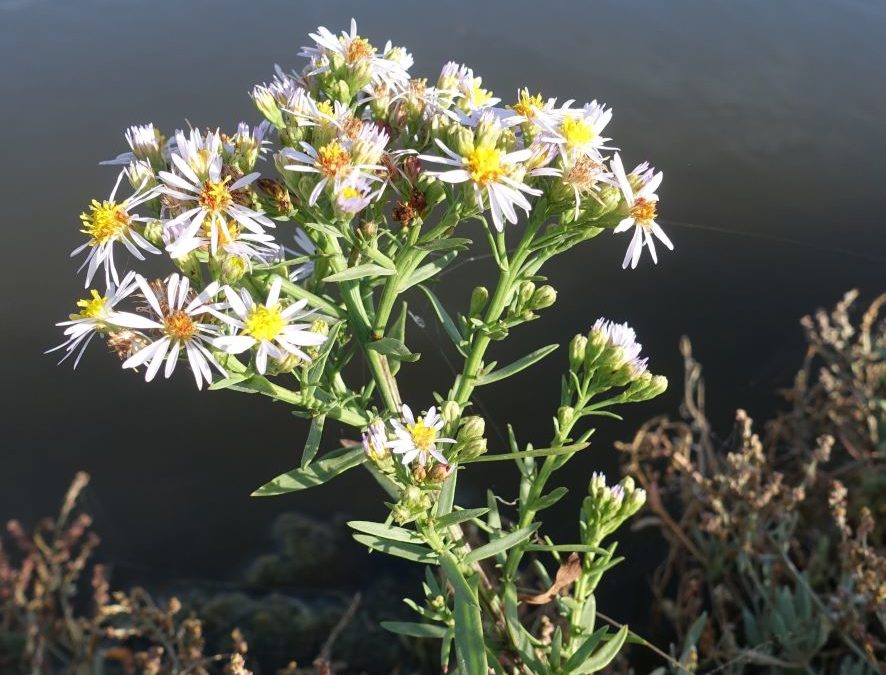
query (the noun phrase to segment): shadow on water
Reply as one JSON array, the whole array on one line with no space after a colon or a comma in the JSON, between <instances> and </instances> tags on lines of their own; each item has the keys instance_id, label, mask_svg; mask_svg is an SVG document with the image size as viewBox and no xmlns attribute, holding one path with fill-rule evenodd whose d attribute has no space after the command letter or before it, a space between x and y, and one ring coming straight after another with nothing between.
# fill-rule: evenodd
<instances>
[{"instance_id":1,"label":"shadow on water","mask_svg":"<svg viewBox=\"0 0 886 675\"><path fill-rule=\"evenodd\" d=\"M712 421L724 425L739 404L760 415L775 405L774 386L786 384L802 356L798 317L856 287L871 295L884 287L883 158L886 154L886 89L876 86L886 65L886 7L878 1L797 0L715 3L687 0L586 3L573 0L556 3L458 1L426 8L404 3L313 3L197 1L191 2L0 0L0 127L6 130L0 174L6 238L3 267L3 460L0 471L0 514L29 520L50 512L76 468L92 473L91 501L108 548L124 576L225 577L264 546L271 521L282 510L381 517L383 510L373 480L357 471L315 492L269 500L249 499L251 489L295 463L306 426L282 406L252 397L195 392L188 378L144 384L96 347L74 373L41 353L60 339L51 322L65 317L79 284L67 254L79 242L77 216L89 199L109 191L112 175L97 163L120 152L125 126L151 120L162 127L233 125L240 119L257 119L246 93L252 84L269 78L274 63L297 66L297 49L314 26L342 27L353 13L369 38L408 44L416 58L415 72L433 77L450 57L468 63L505 98L523 84L552 96L605 99L616 110L611 130L628 162L648 159L665 172L661 210L678 249L658 264L627 273L618 267L627 241L608 232L547 270L560 301L493 354L501 363L586 329L599 314L633 323L656 371L680 382L679 335L689 333L707 373ZM521 441L544 442L557 398L563 356L555 355L518 380L484 389L479 402L501 430L511 420ZM623 424L605 422L567 479L575 490L552 529L573 537L575 508L591 470L616 471L612 440L628 438L642 417L676 409L678 391L629 411ZM451 368L429 308L416 296L411 331L422 361L404 370L404 391L418 407L431 403L430 381L445 390ZM454 269L438 292L450 302L466 302L473 285L488 282L489 267L477 260ZM507 494L515 477L506 469L484 465L467 480L461 502L478 502L487 484ZM637 559L618 582L639 586L657 559ZM621 594L616 616L636 614L639 594Z\"/></svg>"}]
</instances>

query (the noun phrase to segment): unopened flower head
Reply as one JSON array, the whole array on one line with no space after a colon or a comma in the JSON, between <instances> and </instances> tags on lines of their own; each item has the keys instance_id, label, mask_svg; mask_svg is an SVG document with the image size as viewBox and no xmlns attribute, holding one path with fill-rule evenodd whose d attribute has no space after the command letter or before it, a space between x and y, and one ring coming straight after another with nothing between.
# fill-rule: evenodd
<instances>
[{"instance_id":1,"label":"unopened flower head","mask_svg":"<svg viewBox=\"0 0 886 675\"><path fill-rule=\"evenodd\" d=\"M119 327L115 320L115 306L122 300L130 295L137 286L134 272L129 272L124 276L119 285L110 284L105 294L101 294L95 289L91 289L89 297L79 300L76 304L79 311L70 315L69 320L57 323L58 327L64 327L65 342L47 351L47 354L64 348L65 353L59 364L75 354L74 368L76 368L87 346L97 334L104 334Z\"/></svg>"},{"instance_id":2,"label":"unopened flower head","mask_svg":"<svg viewBox=\"0 0 886 675\"><path fill-rule=\"evenodd\" d=\"M112 281L119 286L120 282L114 259L115 246L121 244L134 256L140 260L145 260L142 251L153 253L160 253L139 231L138 224L149 219L133 214L133 209L154 198L157 194L154 190L144 187L139 188L129 197L119 202L116 201L116 193L125 172L121 172L108 199L101 201L93 200L88 211L81 214L82 232L88 237L88 241L70 253L72 257L88 250L87 256L78 271L86 268L86 288L90 284L99 266L104 267L106 286L110 286Z\"/></svg>"},{"instance_id":3,"label":"unopened flower head","mask_svg":"<svg viewBox=\"0 0 886 675\"><path fill-rule=\"evenodd\" d=\"M647 358L639 358L643 347L636 339L636 332L626 323L616 323L601 317L595 323L591 331L592 335L605 344L607 348L620 350L618 354L620 363L628 365L634 377L642 375L647 369Z\"/></svg>"},{"instance_id":4,"label":"unopened flower head","mask_svg":"<svg viewBox=\"0 0 886 675\"><path fill-rule=\"evenodd\" d=\"M130 127L124 132L124 136L130 148L129 152L121 153L114 159L101 162L102 165L127 165L138 160L145 161L155 168L163 167L168 159L168 146L163 135L150 123L145 125L135 125Z\"/></svg>"},{"instance_id":5,"label":"unopened flower head","mask_svg":"<svg viewBox=\"0 0 886 675\"><path fill-rule=\"evenodd\" d=\"M444 438L437 436L445 423L434 407L430 408L424 415L416 418L413 414L409 406L404 404L401 411L403 420L391 420L396 438L386 444L395 454L402 455L402 463L406 465L418 459L420 466L425 466L431 457L443 464L448 463L445 457L436 445L442 443L454 443L456 439Z\"/></svg>"},{"instance_id":6,"label":"unopened flower head","mask_svg":"<svg viewBox=\"0 0 886 675\"><path fill-rule=\"evenodd\" d=\"M656 172L645 163L635 168L630 175L626 175L620 156L616 153L611 162L611 168L625 199L628 211L627 215L620 221L614 232L619 233L633 229L633 235L623 262L623 269L630 265L632 269L637 267L644 245L648 248L654 263L657 263L657 254L653 237L662 242L669 250L673 250L674 245L656 221L658 196L656 191L662 180L663 172Z\"/></svg>"},{"instance_id":7,"label":"unopened flower head","mask_svg":"<svg viewBox=\"0 0 886 675\"><path fill-rule=\"evenodd\" d=\"M366 430L362 432L362 444L364 451L369 458L375 461L379 461L388 455L388 444L387 432L384 421L380 419L375 419Z\"/></svg>"},{"instance_id":8,"label":"unopened flower head","mask_svg":"<svg viewBox=\"0 0 886 675\"><path fill-rule=\"evenodd\" d=\"M257 303L245 289L240 289L239 293L227 285L224 289L230 312L215 314L235 331L233 335L224 335L215 339L213 345L229 354L239 354L256 347L256 368L263 375L267 368L268 356L282 362L288 353L307 361L312 360L303 348L321 345L327 340L326 336L311 330L311 324L303 321L311 317L312 312L305 309L307 303L304 299L284 307L280 300L280 293L283 281L282 277L275 277L264 303Z\"/></svg>"},{"instance_id":9,"label":"unopened flower head","mask_svg":"<svg viewBox=\"0 0 886 675\"><path fill-rule=\"evenodd\" d=\"M212 368L224 377L226 373L208 349L211 340L218 335L218 325L209 317L212 302L219 290L219 282L211 282L198 294L191 293L189 278L174 273L165 280L150 284L140 275L136 275L135 280L146 304L146 313L118 313L113 317L116 324L125 328L141 331L150 338L147 345L138 350L123 363L123 368L137 368L146 364L145 381L152 381L165 361L164 376L169 379L182 355L187 359L197 385L201 389L204 381L208 384L212 382Z\"/></svg>"}]
</instances>

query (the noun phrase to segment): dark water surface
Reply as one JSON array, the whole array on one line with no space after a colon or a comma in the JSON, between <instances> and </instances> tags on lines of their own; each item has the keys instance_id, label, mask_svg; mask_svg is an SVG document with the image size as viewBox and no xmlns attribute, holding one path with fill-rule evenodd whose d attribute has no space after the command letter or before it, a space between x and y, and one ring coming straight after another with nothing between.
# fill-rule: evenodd
<instances>
[{"instance_id":1,"label":"dark water surface","mask_svg":"<svg viewBox=\"0 0 886 675\"><path fill-rule=\"evenodd\" d=\"M0 517L34 518L52 512L75 469L86 469L94 475L89 494L112 560L130 578L224 578L264 544L270 522L283 509L380 517L380 496L370 476L356 471L322 490L271 500L249 499L252 488L296 463L306 427L281 405L231 393L198 393L186 373L147 385L95 345L76 373L41 353L60 340L52 322L65 318L83 283L67 253L80 243L78 215L92 197L106 196L114 171L97 163L123 150L123 128L150 120L168 132L184 125L233 127L239 119L258 119L247 93L252 84L269 78L274 63L301 67L296 52L319 23L337 31L354 14L364 35L380 45L387 37L412 49L416 73L434 78L449 58L468 63L506 100L523 83L552 97L604 100L616 111L610 129L629 165L647 158L665 172L660 211L678 248L654 267L646 260L636 272L619 269L627 238L605 234L548 270L560 302L491 356L503 362L544 344L567 340L601 314L634 324L656 370L676 383L668 396L635 409L625 423L603 421L595 450L577 461L567 480L576 488L566 516L571 520L589 473L598 468L615 471L611 440L628 438L642 417L675 410L682 367L676 345L683 332L693 336L697 356L705 363L714 421L726 426L735 406L763 416L773 406L772 386L786 384L803 356L798 317L858 286L870 296L884 288L886 185L886 5L880 0L623 0L604 2L369 3L97 0L0 0L0 172L4 233L2 276L2 458L0 462ZM555 355L524 377L481 392L487 412L502 425L513 420L523 441L546 441L564 359ZM404 392L418 407L431 402L430 382L443 392L450 382L427 306L417 297L412 308L427 320L427 330L412 326L415 349L426 353L405 375ZM459 302L490 270L488 265L469 264L451 274L439 294ZM505 492L514 484L511 468L483 469L466 478L463 504L480 498L478 488L488 483Z\"/></svg>"}]
</instances>

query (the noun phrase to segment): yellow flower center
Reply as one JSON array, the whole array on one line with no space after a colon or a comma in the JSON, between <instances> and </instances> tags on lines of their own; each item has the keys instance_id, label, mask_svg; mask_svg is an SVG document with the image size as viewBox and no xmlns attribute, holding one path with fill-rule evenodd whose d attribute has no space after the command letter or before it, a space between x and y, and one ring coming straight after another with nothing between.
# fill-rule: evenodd
<instances>
[{"instance_id":1,"label":"yellow flower center","mask_svg":"<svg viewBox=\"0 0 886 675\"><path fill-rule=\"evenodd\" d=\"M233 198L227 184L231 177L227 177L218 182L208 181L204 182L199 198L199 205L211 213L217 213L225 211L233 202Z\"/></svg>"},{"instance_id":2,"label":"yellow flower center","mask_svg":"<svg viewBox=\"0 0 886 675\"><path fill-rule=\"evenodd\" d=\"M331 117L334 113L334 109L333 105L331 101L324 101L317 103L316 108L322 113Z\"/></svg>"},{"instance_id":3,"label":"yellow flower center","mask_svg":"<svg viewBox=\"0 0 886 675\"><path fill-rule=\"evenodd\" d=\"M479 107L489 102L493 97L492 92L482 88L482 78L475 78L470 85L470 98L474 106Z\"/></svg>"},{"instance_id":4,"label":"yellow flower center","mask_svg":"<svg viewBox=\"0 0 886 675\"><path fill-rule=\"evenodd\" d=\"M567 147L572 148L583 146L591 141L595 138L596 133L592 126L583 119L577 118L573 116L566 116L561 123L561 132L566 142Z\"/></svg>"},{"instance_id":5,"label":"yellow flower center","mask_svg":"<svg viewBox=\"0 0 886 675\"><path fill-rule=\"evenodd\" d=\"M125 207L125 202L118 204L112 201L99 202L94 199L90 205L90 213L83 212L80 216L83 226L82 232L91 238L90 245L95 246L117 238L131 226L132 220Z\"/></svg>"},{"instance_id":6,"label":"yellow flower center","mask_svg":"<svg viewBox=\"0 0 886 675\"><path fill-rule=\"evenodd\" d=\"M501 151L493 147L485 146L478 146L469 153L466 158L466 165L473 181L479 185L484 187L487 183L498 181L505 172L501 162L502 155Z\"/></svg>"},{"instance_id":7,"label":"yellow flower center","mask_svg":"<svg viewBox=\"0 0 886 675\"><path fill-rule=\"evenodd\" d=\"M84 319L96 319L104 316L107 297L101 296L96 289L90 289L90 298L79 300L75 305L81 309L80 313L70 315L71 320Z\"/></svg>"},{"instance_id":8,"label":"yellow flower center","mask_svg":"<svg viewBox=\"0 0 886 675\"><path fill-rule=\"evenodd\" d=\"M217 229L218 235L218 245L223 247L231 243L239 238L241 232L239 224L233 220L229 220L225 223L219 223L210 217L204 219L201 229L204 237L211 240L213 229Z\"/></svg>"},{"instance_id":9,"label":"yellow flower center","mask_svg":"<svg viewBox=\"0 0 886 675\"><path fill-rule=\"evenodd\" d=\"M197 331L197 327L194 321L186 312L179 310L168 315L163 319L164 329L165 333L170 337L182 341L188 341L193 338Z\"/></svg>"},{"instance_id":10,"label":"yellow flower center","mask_svg":"<svg viewBox=\"0 0 886 675\"><path fill-rule=\"evenodd\" d=\"M644 227L650 225L657 215L656 202L642 198L638 198L631 210L631 215L637 223Z\"/></svg>"},{"instance_id":11,"label":"yellow flower center","mask_svg":"<svg viewBox=\"0 0 886 675\"><path fill-rule=\"evenodd\" d=\"M251 335L256 339L262 341L270 341L277 337L285 326L285 321L282 316L281 307L276 305L270 307L263 305L257 305L251 309L245 321L245 328L241 331L245 334Z\"/></svg>"},{"instance_id":12,"label":"yellow flower center","mask_svg":"<svg viewBox=\"0 0 886 675\"><path fill-rule=\"evenodd\" d=\"M347 150L337 141L333 141L319 148L316 163L321 172L328 176L336 176L342 171L350 165L350 156Z\"/></svg>"},{"instance_id":13,"label":"yellow flower center","mask_svg":"<svg viewBox=\"0 0 886 675\"><path fill-rule=\"evenodd\" d=\"M437 431L434 427L425 425L424 420L419 419L415 424L407 427L415 447L423 451L428 451L435 441L437 436Z\"/></svg>"},{"instance_id":14,"label":"yellow flower center","mask_svg":"<svg viewBox=\"0 0 886 675\"><path fill-rule=\"evenodd\" d=\"M344 54L345 60L348 64L353 64L361 60L367 59L373 56L376 50L366 39L360 37L356 37L348 41Z\"/></svg>"},{"instance_id":15,"label":"yellow flower center","mask_svg":"<svg viewBox=\"0 0 886 675\"><path fill-rule=\"evenodd\" d=\"M352 186L345 186L340 193L341 198L346 199L351 199L358 198L362 195L357 189Z\"/></svg>"},{"instance_id":16,"label":"yellow flower center","mask_svg":"<svg viewBox=\"0 0 886 675\"><path fill-rule=\"evenodd\" d=\"M534 96L529 94L527 89L523 89L519 93L518 101L514 104L513 109L516 113L528 119L533 118L538 110L542 108L544 104L540 93Z\"/></svg>"}]
</instances>

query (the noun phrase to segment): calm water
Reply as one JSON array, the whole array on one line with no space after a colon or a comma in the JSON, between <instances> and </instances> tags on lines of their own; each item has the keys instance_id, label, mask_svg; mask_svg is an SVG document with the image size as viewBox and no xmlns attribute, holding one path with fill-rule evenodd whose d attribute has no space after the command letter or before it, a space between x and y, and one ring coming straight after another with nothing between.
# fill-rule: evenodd
<instances>
[{"instance_id":1,"label":"calm water","mask_svg":"<svg viewBox=\"0 0 886 675\"><path fill-rule=\"evenodd\" d=\"M5 238L2 293L3 455L0 464L0 517L32 518L52 512L75 469L88 469L94 478L89 494L111 557L124 575L225 577L263 544L272 516L284 509L380 516L375 483L357 471L327 489L264 502L247 497L252 488L296 463L305 428L281 404L227 393L199 394L188 377L145 384L96 346L75 373L40 353L60 340L52 323L65 317L81 289L68 253L80 240L77 217L90 198L108 193L113 171L96 164L122 150L122 130L130 123L153 121L167 131L186 124L229 127L241 119L257 119L246 91L269 77L274 63L295 67L298 48L318 23L338 30L356 15L363 34L380 44L388 37L413 49L416 73L434 77L449 57L466 62L506 98L522 84L559 98L602 99L615 108L611 130L629 163L649 159L665 171L661 210L678 251L631 273L619 269L626 239L604 235L548 271L561 301L496 354L504 361L584 329L600 314L634 323L657 371L680 383L679 335L688 332L706 369L715 421L726 426L736 405L763 414L772 407L772 386L786 384L803 355L798 317L858 286L870 296L884 288L886 187L886 87L886 6L879 0L799 0L528 2L365 3L97 0L0 0L0 126L4 131L0 178ZM482 392L487 413L501 422L515 421L522 440L547 440L562 360L555 356L524 379ZM428 320L427 330L412 326L415 345L426 356L406 374L405 393L420 406L432 400L427 381L447 389L448 363L431 346L436 339L428 308L416 297L414 310ZM593 468L615 469L611 440L628 437L642 417L675 410L679 385L667 397L642 406L623 424L603 423L594 452L577 461L574 484L579 490ZM450 276L440 295L460 300L489 268L468 264ZM509 473L472 471L473 486L514 484Z\"/></svg>"}]
</instances>

